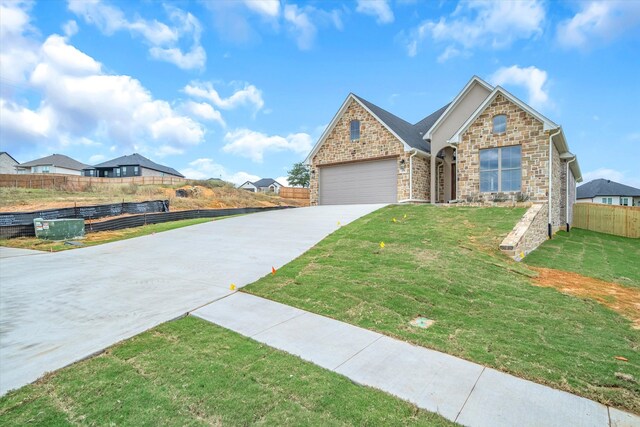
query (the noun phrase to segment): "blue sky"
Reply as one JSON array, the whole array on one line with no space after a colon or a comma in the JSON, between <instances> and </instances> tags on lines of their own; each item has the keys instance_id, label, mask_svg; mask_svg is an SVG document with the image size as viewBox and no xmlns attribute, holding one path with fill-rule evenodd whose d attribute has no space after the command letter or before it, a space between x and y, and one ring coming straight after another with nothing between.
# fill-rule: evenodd
<instances>
[{"instance_id":1,"label":"blue sky","mask_svg":"<svg viewBox=\"0 0 640 427\"><path fill-rule=\"evenodd\" d=\"M90 165L135 151L195 178L219 177L238 183L259 177L283 177L294 162L303 160L350 91L413 123L451 101L474 74L493 84L499 84L564 127L571 150L577 153L585 181L602 176L640 188L640 53L640 1L549 2L541 1L497 2L425 2L406 0L340 2L260 0L176 1L0 1L0 148L22 162L60 152Z\"/></svg>"}]
</instances>

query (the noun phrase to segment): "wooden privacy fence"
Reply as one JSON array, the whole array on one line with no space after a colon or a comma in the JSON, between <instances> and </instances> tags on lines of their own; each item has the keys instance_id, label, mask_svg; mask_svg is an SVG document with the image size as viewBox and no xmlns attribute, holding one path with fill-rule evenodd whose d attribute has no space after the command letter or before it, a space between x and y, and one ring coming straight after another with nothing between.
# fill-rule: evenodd
<instances>
[{"instance_id":1,"label":"wooden privacy fence","mask_svg":"<svg viewBox=\"0 0 640 427\"><path fill-rule=\"evenodd\" d=\"M308 200L310 197L309 188L293 187L282 187L279 192L280 197L284 198L297 199L304 199Z\"/></svg>"},{"instance_id":2,"label":"wooden privacy fence","mask_svg":"<svg viewBox=\"0 0 640 427\"><path fill-rule=\"evenodd\" d=\"M172 185L184 183L186 179L172 176L146 176L124 177L108 178L58 174L0 174L0 187L27 188L47 189L58 188L70 185L80 186L85 185L120 184L127 184L132 183L141 185L164 184Z\"/></svg>"},{"instance_id":3,"label":"wooden privacy fence","mask_svg":"<svg viewBox=\"0 0 640 427\"><path fill-rule=\"evenodd\" d=\"M620 206L603 204L581 203L575 203L573 209L572 227L585 229L608 234L634 238L640 238L640 207Z\"/></svg>"}]
</instances>

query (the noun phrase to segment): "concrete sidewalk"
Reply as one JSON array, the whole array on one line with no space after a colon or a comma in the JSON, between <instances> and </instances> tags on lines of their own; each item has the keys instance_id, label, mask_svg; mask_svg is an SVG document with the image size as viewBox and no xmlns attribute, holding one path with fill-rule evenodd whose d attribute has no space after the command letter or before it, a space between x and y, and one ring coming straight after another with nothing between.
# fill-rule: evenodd
<instances>
[{"instance_id":1,"label":"concrete sidewalk","mask_svg":"<svg viewBox=\"0 0 640 427\"><path fill-rule=\"evenodd\" d=\"M640 426L640 417L627 413L575 395L531 382L446 354L420 347L345 323L244 293L236 293L194 311L191 314L297 356L343 375L361 384L377 388L409 401L426 410L436 412L453 421L470 426L616 426Z\"/></svg>"}]
</instances>

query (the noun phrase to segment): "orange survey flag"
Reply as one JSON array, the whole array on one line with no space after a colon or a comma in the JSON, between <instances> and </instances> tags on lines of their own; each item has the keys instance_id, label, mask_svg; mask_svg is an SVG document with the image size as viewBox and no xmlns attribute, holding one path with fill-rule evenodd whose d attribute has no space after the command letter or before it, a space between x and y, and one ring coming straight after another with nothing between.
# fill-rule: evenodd
<instances>
[{"instance_id":1,"label":"orange survey flag","mask_svg":"<svg viewBox=\"0 0 640 427\"><path fill-rule=\"evenodd\" d=\"M275 275L277 271L272 265L272 272L271 270L272 275Z\"/></svg>"}]
</instances>

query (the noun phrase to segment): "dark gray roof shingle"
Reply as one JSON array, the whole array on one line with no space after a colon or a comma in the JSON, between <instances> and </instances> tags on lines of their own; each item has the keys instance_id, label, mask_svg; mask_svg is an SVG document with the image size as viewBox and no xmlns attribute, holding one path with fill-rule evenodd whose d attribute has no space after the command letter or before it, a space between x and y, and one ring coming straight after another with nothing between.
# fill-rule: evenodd
<instances>
[{"instance_id":1,"label":"dark gray roof shingle","mask_svg":"<svg viewBox=\"0 0 640 427\"><path fill-rule=\"evenodd\" d=\"M264 178L252 183L254 184L253 185L259 188L264 188L269 186L274 183L279 184L277 185L283 186L272 178Z\"/></svg>"},{"instance_id":2,"label":"dark gray roof shingle","mask_svg":"<svg viewBox=\"0 0 640 427\"><path fill-rule=\"evenodd\" d=\"M20 164L19 167L27 167L45 165L51 165L68 169L80 171L88 166L76 160L64 155L56 154L55 154Z\"/></svg>"},{"instance_id":3,"label":"dark gray roof shingle","mask_svg":"<svg viewBox=\"0 0 640 427\"><path fill-rule=\"evenodd\" d=\"M410 146L419 150L430 153L431 150L430 143L424 140L423 137L426 132L444 112L448 105L445 106L433 113L413 125L389 112L354 94L352 94L370 110L385 124L391 129L405 142Z\"/></svg>"},{"instance_id":4,"label":"dark gray roof shingle","mask_svg":"<svg viewBox=\"0 0 640 427\"><path fill-rule=\"evenodd\" d=\"M95 165L94 168L107 168L125 166L133 166L137 165L142 167L185 178L182 174L170 167L158 164L137 153L130 155L126 155Z\"/></svg>"},{"instance_id":5,"label":"dark gray roof shingle","mask_svg":"<svg viewBox=\"0 0 640 427\"><path fill-rule=\"evenodd\" d=\"M576 198L578 199L591 198L601 196L617 196L640 197L640 189L629 186L605 179L597 179L586 183L578 187L577 188Z\"/></svg>"}]
</instances>

